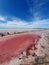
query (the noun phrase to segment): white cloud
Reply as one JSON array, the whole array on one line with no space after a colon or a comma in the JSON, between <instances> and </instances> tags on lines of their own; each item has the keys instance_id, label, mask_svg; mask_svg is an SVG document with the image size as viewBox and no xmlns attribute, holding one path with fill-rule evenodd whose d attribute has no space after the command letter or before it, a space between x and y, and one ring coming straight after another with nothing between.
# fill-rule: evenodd
<instances>
[{"instance_id":1,"label":"white cloud","mask_svg":"<svg viewBox=\"0 0 49 65\"><path fill-rule=\"evenodd\" d=\"M0 28L36 28L47 27L48 26L49 28L49 19L45 19L41 20L40 19L36 19L33 21L29 22L19 19L15 18L17 19L12 19L12 21L8 21L8 19L7 22L3 23L4 22L0 22ZM6 17L2 17L4 18ZM3 19L3 21L4 21L4 20ZM6 20L6 19L5 19L5 20Z\"/></svg>"},{"instance_id":2,"label":"white cloud","mask_svg":"<svg viewBox=\"0 0 49 65\"><path fill-rule=\"evenodd\" d=\"M13 25L24 26L28 24L26 22L21 20L17 21L18 20L12 20L14 21L9 21L8 20L7 25Z\"/></svg>"},{"instance_id":3,"label":"white cloud","mask_svg":"<svg viewBox=\"0 0 49 65\"><path fill-rule=\"evenodd\" d=\"M28 25L28 23L22 20L17 21L19 20L14 20L12 21L8 21L6 24L7 27L13 27L18 28L22 28Z\"/></svg>"},{"instance_id":4,"label":"white cloud","mask_svg":"<svg viewBox=\"0 0 49 65\"><path fill-rule=\"evenodd\" d=\"M42 20L37 20L32 24L49 24L49 19L44 19Z\"/></svg>"},{"instance_id":5,"label":"white cloud","mask_svg":"<svg viewBox=\"0 0 49 65\"><path fill-rule=\"evenodd\" d=\"M0 16L0 20L5 21L5 18L2 16Z\"/></svg>"},{"instance_id":6,"label":"white cloud","mask_svg":"<svg viewBox=\"0 0 49 65\"><path fill-rule=\"evenodd\" d=\"M11 28L22 28L27 26L29 24L25 21L20 19L15 18L17 19L12 19L12 21L9 21L5 19L7 21L5 23L1 22L0 23L0 27ZM3 21L4 21L4 20L3 19Z\"/></svg>"},{"instance_id":7,"label":"white cloud","mask_svg":"<svg viewBox=\"0 0 49 65\"><path fill-rule=\"evenodd\" d=\"M49 28L49 19L44 19L42 20L36 20L30 24L30 27L35 28Z\"/></svg>"}]
</instances>

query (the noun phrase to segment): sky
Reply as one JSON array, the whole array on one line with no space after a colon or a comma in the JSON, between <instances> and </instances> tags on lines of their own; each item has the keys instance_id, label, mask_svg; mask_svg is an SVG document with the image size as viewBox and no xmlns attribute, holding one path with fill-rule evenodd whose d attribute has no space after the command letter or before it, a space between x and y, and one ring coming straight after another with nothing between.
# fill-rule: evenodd
<instances>
[{"instance_id":1,"label":"sky","mask_svg":"<svg viewBox=\"0 0 49 65\"><path fill-rule=\"evenodd\" d=\"M7 28L5 29L10 28L49 28L49 0L0 0L0 29L4 29Z\"/></svg>"}]
</instances>

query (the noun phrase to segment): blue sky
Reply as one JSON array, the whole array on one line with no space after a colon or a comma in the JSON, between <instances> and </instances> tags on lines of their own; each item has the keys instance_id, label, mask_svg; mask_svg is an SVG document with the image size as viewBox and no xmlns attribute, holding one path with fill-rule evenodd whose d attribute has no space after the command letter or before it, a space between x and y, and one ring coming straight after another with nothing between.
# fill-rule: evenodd
<instances>
[{"instance_id":1,"label":"blue sky","mask_svg":"<svg viewBox=\"0 0 49 65\"><path fill-rule=\"evenodd\" d=\"M49 28L49 0L0 0L0 28Z\"/></svg>"}]
</instances>

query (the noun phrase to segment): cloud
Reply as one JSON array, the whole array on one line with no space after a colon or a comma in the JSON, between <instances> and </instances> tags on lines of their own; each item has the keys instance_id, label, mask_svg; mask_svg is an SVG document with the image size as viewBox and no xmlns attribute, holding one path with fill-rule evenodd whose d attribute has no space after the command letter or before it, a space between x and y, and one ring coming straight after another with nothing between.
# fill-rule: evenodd
<instances>
[{"instance_id":1,"label":"cloud","mask_svg":"<svg viewBox=\"0 0 49 65\"><path fill-rule=\"evenodd\" d=\"M35 24L49 24L49 19L45 19L41 20L38 20L33 23Z\"/></svg>"},{"instance_id":2,"label":"cloud","mask_svg":"<svg viewBox=\"0 0 49 65\"><path fill-rule=\"evenodd\" d=\"M10 20L5 19L1 19L0 23L0 28L22 28L27 26L29 24L27 22L18 18L10 18L13 20L8 21ZM2 21L7 21L5 23L1 22ZM3 16L3 18L4 18L4 17Z\"/></svg>"},{"instance_id":3,"label":"cloud","mask_svg":"<svg viewBox=\"0 0 49 65\"><path fill-rule=\"evenodd\" d=\"M8 20L4 17L2 18L5 18L0 20L7 21L5 23L1 22L0 23L0 28L48 28L49 26L49 19L42 19L44 20L38 19L38 18L33 21L28 22L18 18L12 18L12 20Z\"/></svg>"},{"instance_id":4,"label":"cloud","mask_svg":"<svg viewBox=\"0 0 49 65\"><path fill-rule=\"evenodd\" d=\"M30 24L30 27L33 28L49 28L49 19L44 19L42 20L36 20Z\"/></svg>"},{"instance_id":5,"label":"cloud","mask_svg":"<svg viewBox=\"0 0 49 65\"><path fill-rule=\"evenodd\" d=\"M21 21L14 20L13 21L9 21L8 20L7 25L12 25L23 26L27 25L27 22L20 20Z\"/></svg>"},{"instance_id":6,"label":"cloud","mask_svg":"<svg viewBox=\"0 0 49 65\"><path fill-rule=\"evenodd\" d=\"M2 16L0 16L0 20L5 21L5 18Z\"/></svg>"}]
</instances>

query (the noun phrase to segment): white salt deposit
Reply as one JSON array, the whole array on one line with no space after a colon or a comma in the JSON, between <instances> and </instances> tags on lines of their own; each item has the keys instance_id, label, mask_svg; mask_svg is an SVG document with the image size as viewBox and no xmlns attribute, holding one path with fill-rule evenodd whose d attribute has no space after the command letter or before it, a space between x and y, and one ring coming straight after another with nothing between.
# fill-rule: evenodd
<instances>
[{"instance_id":1,"label":"white salt deposit","mask_svg":"<svg viewBox=\"0 0 49 65\"><path fill-rule=\"evenodd\" d=\"M29 50L29 54L32 55L34 54L34 50Z\"/></svg>"},{"instance_id":2,"label":"white salt deposit","mask_svg":"<svg viewBox=\"0 0 49 65\"><path fill-rule=\"evenodd\" d=\"M14 58L16 59L11 60L8 65L20 65L21 63L22 61L23 63L23 59L20 60L19 58Z\"/></svg>"},{"instance_id":3,"label":"white salt deposit","mask_svg":"<svg viewBox=\"0 0 49 65\"><path fill-rule=\"evenodd\" d=\"M27 55L26 51L23 51L23 56L26 56Z\"/></svg>"},{"instance_id":4,"label":"white salt deposit","mask_svg":"<svg viewBox=\"0 0 49 65\"><path fill-rule=\"evenodd\" d=\"M38 48L36 53L38 57L39 56L47 56L45 55L49 56L49 33L43 33L41 37L43 37L39 40L38 44L37 48Z\"/></svg>"}]
</instances>

